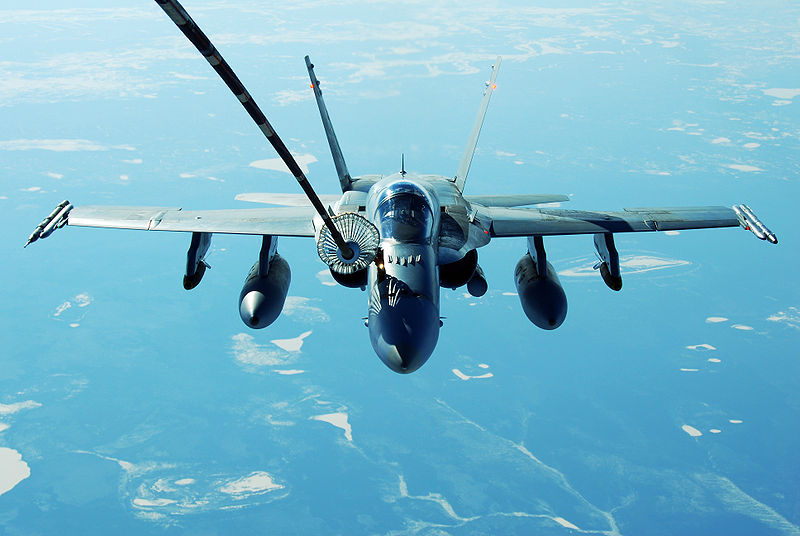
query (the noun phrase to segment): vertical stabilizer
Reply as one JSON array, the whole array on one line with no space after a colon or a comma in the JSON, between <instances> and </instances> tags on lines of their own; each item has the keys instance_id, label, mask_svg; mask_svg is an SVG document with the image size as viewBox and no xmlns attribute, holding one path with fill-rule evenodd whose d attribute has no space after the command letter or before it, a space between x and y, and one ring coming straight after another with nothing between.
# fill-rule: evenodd
<instances>
[{"instance_id":1,"label":"vertical stabilizer","mask_svg":"<svg viewBox=\"0 0 800 536\"><path fill-rule=\"evenodd\" d=\"M314 66L311 62L309 56L305 56L305 60L311 82L311 86L313 90L325 131L341 186L342 192L350 191L352 180L349 173L330 118L323 99L320 87L320 83L314 72Z\"/></svg>"},{"instance_id":2,"label":"vertical stabilizer","mask_svg":"<svg viewBox=\"0 0 800 536\"><path fill-rule=\"evenodd\" d=\"M459 191L463 190L477 143L480 132L491 96L495 88L495 82L497 74L502 58L498 56L492 68L490 79L486 82L486 86L481 104L464 152L456 174L453 179Z\"/></svg>"}]
</instances>

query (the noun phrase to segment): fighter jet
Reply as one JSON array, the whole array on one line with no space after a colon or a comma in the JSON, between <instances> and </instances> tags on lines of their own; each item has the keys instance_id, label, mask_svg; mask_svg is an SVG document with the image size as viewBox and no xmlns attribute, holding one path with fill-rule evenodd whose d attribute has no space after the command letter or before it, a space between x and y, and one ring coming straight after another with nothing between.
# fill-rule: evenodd
<instances>
[{"instance_id":1,"label":"fighter jet","mask_svg":"<svg viewBox=\"0 0 800 536\"><path fill-rule=\"evenodd\" d=\"M205 58L231 90L297 180L304 194L240 194L236 199L279 206L275 207L225 210L186 210L176 207L77 206L63 200L31 234L25 246L65 226L77 226L191 233L183 285L188 290L198 286L208 266L205 259L214 233L261 235L262 248L243 285L238 308L245 325L259 330L272 324L282 312L291 278L289 265L277 251L278 237L306 237L315 239L317 252L335 280L344 287L367 289L368 311L366 321L373 350L392 371L410 374L429 360L440 334L440 288L465 288L473 296L485 295L488 285L478 261L477 250L498 237L527 237L527 251L517 263L514 278L522 308L531 323L547 331L560 327L567 313L567 297L545 252L544 236L592 234L599 261L595 266L608 287L618 292L622 286L619 257L614 241L615 233L731 227L742 226L761 239L777 244L777 238L746 205L724 206L628 208L618 212L571 210L537 205L569 201L568 196L545 194L494 195L465 195L465 185L501 60L495 61L459 166L452 176L411 174L404 169L390 175L351 176L334 131L311 60L304 58L340 184L342 195L318 196L289 150L227 62L177 0L155 1Z\"/></svg>"}]
</instances>

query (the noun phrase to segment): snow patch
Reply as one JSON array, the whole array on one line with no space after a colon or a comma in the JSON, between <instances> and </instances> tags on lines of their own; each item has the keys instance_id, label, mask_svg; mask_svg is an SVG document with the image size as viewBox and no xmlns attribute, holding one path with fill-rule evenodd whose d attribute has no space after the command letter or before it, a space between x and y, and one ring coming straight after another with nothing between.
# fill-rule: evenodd
<instances>
[{"instance_id":1,"label":"snow patch","mask_svg":"<svg viewBox=\"0 0 800 536\"><path fill-rule=\"evenodd\" d=\"M18 451L4 447L0 447L0 495L4 494L12 489L23 480L30 476L30 469L26 462L22 459L22 455Z\"/></svg>"},{"instance_id":2,"label":"snow patch","mask_svg":"<svg viewBox=\"0 0 800 536\"><path fill-rule=\"evenodd\" d=\"M73 299L78 307L85 307L89 305L93 302L93 298L87 293L83 293L75 296Z\"/></svg>"},{"instance_id":3,"label":"snow patch","mask_svg":"<svg viewBox=\"0 0 800 536\"><path fill-rule=\"evenodd\" d=\"M703 343L704 344L692 345L686 346L687 349L701 351L705 351L716 350L717 348L709 344Z\"/></svg>"},{"instance_id":4,"label":"snow patch","mask_svg":"<svg viewBox=\"0 0 800 536\"><path fill-rule=\"evenodd\" d=\"M682 430L692 437L699 437L703 435L699 430L689 425L684 425L682 426Z\"/></svg>"},{"instance_id":5,"label":"snow patch","mask_svg":"<svg viewBox=\"0 0 800 536\"><path fill-rule=\"evenodd\" d=\"M580 529L575 525L565 519L561 517L554 517L553 520L563 527L574 530L580 531Z\"/></svg>"},{"instance_id":6,"label":"snow patch","mask_svg":"<svg viewBox=\"0 0 800 536\"><path fill-rule=\"evenodd\" d=\"M55 312L52 316L56 317L60 316L63 312L70 308L72 305L70 301L66 301L57 307Z\"/></svg>"},{"instance_id":7,"label":"snow patch","mask_svg":"<svg viewBox=\"0 0 800 536\"><path fill-rule=\"evenodd\" d=\"M338 428L342 429L345 433L345 437L348 441L352 441L352 428L348 421L348 414L344 412L337 412L335 413L313 416L309 418L309 419L328 423Z\"/></svg>"},{"instance_id":8,"label":"snow patch","mask_svg":"<svg viewBox=\"0 0 800 536\"><path fill-rule=\"evenodd\" d=\"M301 374L305 373L305 370L295 369L275 369L274 372L280 375L294 375Z\"/></svg>"},{"instance_id":9,"label":"snow patch","mask_svg":"<svg viewBox=\"0 0 800 536\"><path fill-rule=\"evenodd\" d=\"M140 507L161 507L176 503L176 501L171 499L162 498L156 499L146 499L137 497L133 501L133 505Z\"/></svg>"},{"instance_id":10,"label":"snow patch","mask_svg":"<svg viewBox=\"0 0 800 536\"><path fill-rule=\"evenodd\" d=\"M784 100L791 100L796 96L800 95L800 89L796 88L771 88L762 90L765 95L773 97Z\"/></svg>"},{"instance_id":11,"label":"snow patch","mask_svg":"<svg viewBox=\"0 0 800 536\"><path fill-rule=\"evenodd\" d=\"M493 373L489 372L481 375L471 376L465 374L457 368L452 369L453 374L457 376L460 380L467 381L473 379L485 379L493 377Z\"/></svg>"},{"instance_id":12,"label":"snow patch","mask_svg":"<svg viewBox=\"0 0 800 536\"><path fill-rule=\"evenodd\" d=\"M287 339L281 339L271 340L270 342L283 349L290 352L299 352L303 344L305 338L309 336L313 332L310 330L300 334L298 337Z\"/></svg>"},{"instance_id":13,"label":"snow patch","mask_svg":"<svg viewBox=\"0 0 800 536\"><path fill-rule=\"evenodd\" d=\"M627 275L683 266L687 266L691 262L683 260L663 258L647 255L634 255L621 257L620 266ZM597 272L593 267L596 261L595 259L586 257L572 262L572 264L581 264L578 266L559 271L557 275L567 277L597 277Z\"/></svg>"},{"instance_id":14,"label":"snow patch","mask_svg":"<svg viewBox=\"0 0 800 536\"><path fill-rule=\"evenodd\" d=\"M759 172L764 170L753 165L736 164L730 164L725 166L726 167L737 171L746 172Z\"/></svg>"},{"instance_id":15,"label":"snow patch","mask_svg":"<svg viewBox=\"0 0 800 536\"><path fill-rule=\"evenodd\" d=\"M778 312L768 317L767 320L773 322L780 322L796 329L800 329L800 310L796 307L789 307L787 310Z\"/></svg>"},{"instance_id":16,"label":"snow patch","mask_svg":"<svg viewBox=\"0 0 800 536\"><path fill-rule=\"evenodd\" d=\"M276 483L268 473L262 471L258 471L250 474L249 476L230 481L219 487L219 491L231 495L235 495L238 497L245 497L256 494L260 494L284 488L284 486Z\"/></svg>"}]
</instances>

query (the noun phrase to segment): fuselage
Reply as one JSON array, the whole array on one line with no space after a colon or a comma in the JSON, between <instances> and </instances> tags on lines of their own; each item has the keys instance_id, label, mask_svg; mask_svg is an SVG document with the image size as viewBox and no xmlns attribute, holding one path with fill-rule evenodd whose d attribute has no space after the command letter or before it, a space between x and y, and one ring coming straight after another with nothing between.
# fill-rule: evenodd
<instances>
[{"instance_id":1,"label":"fuselage","mask_svg":"<svg viewBox=\"0 0 800 536\"><path fill-rule=\"evenodd\" d=\"M471 217L471 208L450 178L440 176L397 173L386 177L376 176L358 178L353 183L353 189L346 192L334 207L335 212L358 212L365 216L379 231L380 243L377 255L367 269L366 280L368 300L367 324L372 346L379 358L392 370L399 373L412 373L426 362L436 347L440 328L440 266L459 261L469 252L489 242L488 232Z\"/></svg>"},{"instance_id":2,"label":"fuselage","mask_svg":"<svg viewBox=\"0 0 800 536\"><path fill-rule=\"evenodd\" d=\"M439 307L438 241L439 229L439 201L434 192L421 182L400 177L385 179L375 184L368 193L367 216L379 230L381 239L377 259L368 267L369 309L367 324L373 348L382 361L397 373L410 373L422 366L432 354L438 340L440 324Z\"/></svg>"}]
</instances>

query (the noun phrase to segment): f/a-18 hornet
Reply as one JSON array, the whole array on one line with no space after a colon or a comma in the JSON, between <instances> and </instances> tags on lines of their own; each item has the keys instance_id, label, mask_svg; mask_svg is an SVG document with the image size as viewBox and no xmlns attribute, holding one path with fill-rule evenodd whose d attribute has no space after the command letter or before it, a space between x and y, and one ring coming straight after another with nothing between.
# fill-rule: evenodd
<instances>
[{"instance_id":1,"label":"f/a-18 hornet","mask_svg":"<svg viewBox=\"0 0 800 536\"><path fill-rule=\"evenodd\" d=\"M543 237L557 235L592 234L599 261L595 266L606 285L617 292L622 286L619 258L614 242L614 233L729 227L742 226L761 239L777 244L777 238L746 205L625 209L620 212L580 211L534 205L568 201L568 196L541 194L497 195L464 195L464 188L501 59L495 62L461 161L454 176L417 175L401 171L391 175L351 176L336 137L312 64L306 55L306 65L343 194L318 197L300 167L232 69L177 0L155 0L204 57L231 90L277 152L305 194L241 194L236 198L280 207L224 210L186 210L168 207L76 206L64 201L31 233L28 244L65 226L192 232L183 284L187 290L198 286L207 268L205 260L213 232L262 236L261 250L244 283L239 302L240 318L251 328L261 329L273 323L282 311L290 282L290 267L277 251L278 237L313 237L318 251L336 282L346 287L368 289L368 314L366 322L373 349L392 371L410 374L424 364L434 350L440 332L439 289L465 287L472 296L483 296L488 285L478 261L477 249L498 237L526 237L528 250L516 265L514 277L522 309L533 324L548 331L560 327L567 313L567 299L554 268L547 260Z\"/></svg>"}]
</instances>

